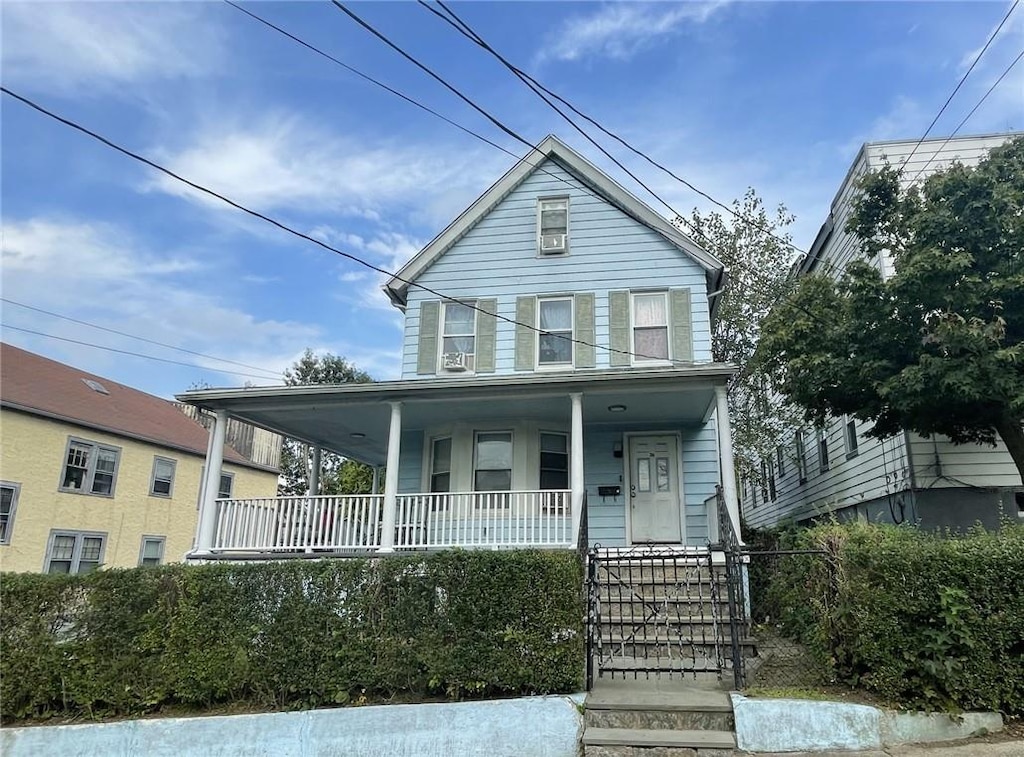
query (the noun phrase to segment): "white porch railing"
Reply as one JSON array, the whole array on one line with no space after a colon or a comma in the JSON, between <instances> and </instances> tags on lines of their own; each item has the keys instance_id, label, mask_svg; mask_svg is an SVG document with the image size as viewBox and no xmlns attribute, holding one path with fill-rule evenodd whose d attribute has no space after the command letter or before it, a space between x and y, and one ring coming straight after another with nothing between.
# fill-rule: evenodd
<instances>
[{"instance_id":1,"label":"white porch railing","mask_svg":"<svg viewBox=\"0 0 1024 757\"><path fill-rule=\"evenodd\" d=\"M222 499L217 501L218 510L214 546L215 550L289 551L322 549L339 550L376 550L380 544L380 519L384 495L340 495L336 496L299 496L251 499Z\"/></svg>"},{"instance_id":2,"label":"white porch railing","mask_svg":"<svg viewBox=\"0 0 1024 757\"><path fill-rule=\"evenodd\" d=\"M402 494L397 496L394 544L396 550L435 548L568 547L575 546L571 508L571 493L567 490ZM213 551L297 552L334 551L377 551L381 546L384 495L340 495L218 500Z\"/></svg>"}]
</instances>

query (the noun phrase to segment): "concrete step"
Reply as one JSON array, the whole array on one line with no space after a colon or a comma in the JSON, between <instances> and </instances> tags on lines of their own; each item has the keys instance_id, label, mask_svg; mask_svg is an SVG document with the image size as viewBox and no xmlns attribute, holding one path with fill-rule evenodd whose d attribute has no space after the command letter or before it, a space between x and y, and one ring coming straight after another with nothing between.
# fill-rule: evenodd
<instances>
[{"instance_id":1,"label":"concrete step","mask_svg":"<svg viewBox=\"0 0 1024 757\"><path fill-rule=\"evenodd\" d=\"M597 710L629 710L709 712L732 713L732 701L727 691L717 686L690 684L684 682L660 686L649 686L618 683L599 684L587 695L585 708Z\"/></svg>"},{"instance_id":2,"label":"concrete step","mask_svg":"<svg viewBox=\"0 0 1024 757\"><path fill-rule=\"evenodd\" d=\"M583 741L588 757L600 753L592 751L591 747L603 746L608 747L655 748L732 750L736 748L735 735L729 731L693 730L656 730L613 728L586 728L583 735Z\"/></svg>"},{"instance_id":3,"label":"concrete step","mask_svg":"<svg viewBox=\"0 0 1024 757\"><path fill-rule=\"evenodd\" d=\"M734 731L734 720L732 712L702 711L691 711L683 709L664 710L634 709L592 709L588 706L585 713L584 721L587 728L634 729L657 730L693 730Z\"/></svg>"}]
</instances>

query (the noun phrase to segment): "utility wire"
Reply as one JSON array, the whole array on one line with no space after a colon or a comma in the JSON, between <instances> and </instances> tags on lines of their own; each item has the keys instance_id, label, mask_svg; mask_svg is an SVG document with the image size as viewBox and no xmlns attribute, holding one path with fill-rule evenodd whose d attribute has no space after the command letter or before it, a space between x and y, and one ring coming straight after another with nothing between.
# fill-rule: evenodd
<instances>
[{"instance_id":1,"label":"utility wire","mask_svg":"<svg viewBox=\"0 0 1024 757\"><path fill-rule=\"evenodd\" d=\"M72 120L61 116L28 98L0 84L0 91L33 109L69 127L86 135L120 153L148 166L169 177L249 215L272 225L292 235L305 240L376 272L431 294L443 300L458 302L476 311L485 313L502 321L563 340L612 353L650 360L663 360L663 358L646 355L548 332L532 324L528 324L509 317L482 309L474 301L464 301L456 297L451 297L430 287L401 277L387 270L293 228L271 217L243 205L215 191L190 180L151 160L124 147ZM690 361L670 360L672 364L691 365Z\"/></svg>"},{"instance_id":2,"label":"utility wire","mask_svg":"<svg viewBox=\"0 0 1024 757\"><path fill-rule=\"evenodd\" d=\"M197 356L206 359L261 371L269 374L268 378L280 379L280 374L265 368L237 361L213 356L185 348L161 342L96 324L15 301L5 297L0 297L0 301L29 310L92 328L166 348Z\"/></svg>"},{"instance_id":3,"label":"utility wire","mask_svg":"<svg viewBox=\"0 0 1024 757\"><path fill-rule=\"evenodd\" d=\"M212 368L195 364L115 348L82 341L6 324L0 324L0 329L8 329L38 336L124 355L170 364L234 375L257 379L265 381L267 377L236 371L217 368Z\"/></svg>"},{"instance_id":4,"label":"utility wire","mask_svg":"<svg viewBox=\"0 0 1024 757\"><path fill-rule=\"evenodd\" d=\"M582 111L571 102L543 84L534 77L511 63L490 45L459 16L441 0L437 0L437 5L444 9L448 16L441 13L424 0L416 0L419 4L454 28L460 33L491 54L550 105L538 89L559 102L603 133L689 189L727 212L743 223L763 231L797 253L806 254L806 252L795 245L789 240L776 234L770 227L744 215L699 188L600 123L596 119Z\"/></svg>"},{"instance_id":5,"label":"utility wire","mask_svg":"<svg viewBox=\"0 0 1024 757\"><path fill-rule=\"evenodd\" d=\"M990 87L974 107L966 115L952 132L933 153L929 159L913 178L912 183L915 182L928 167L938 156L945 147L959 132L962 128L1009 73L1024 57L1024 48L1000 75Z\"/></svg>"},{"instance_id":6,"label":"utility wire","mask_svg":"<svg viewBox=\"0 0 1024 757\"><path fill-rule=\"evenodd\" d=\"M1012 5L972 62L968 69L961 78L925 131L923 135L911 152L904 160L899 169L905 168L929 133L974 69L1016 8L1021 0L1014 0Z\"/></svg>"}]
</instances>

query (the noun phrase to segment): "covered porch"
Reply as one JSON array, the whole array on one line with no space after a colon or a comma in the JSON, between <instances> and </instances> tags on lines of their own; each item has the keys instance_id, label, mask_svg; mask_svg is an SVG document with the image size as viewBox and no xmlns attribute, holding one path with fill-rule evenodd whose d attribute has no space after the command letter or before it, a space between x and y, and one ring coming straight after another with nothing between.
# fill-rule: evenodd
<instances>
[{"instance_id":1,"label":"covered porch","mask_svg":"<svg viewBox=\"0 0 1024 757\"><path fill-rule=\"evenodd\" d=\"M716 528L717 513L708 513L706 530L700 520L708 487L722 483L733 527L739 529L725 386L732 369L721 365L696 365L691 367L564 374L431 379L366 384L191 391L178 398L214 412L216 418L206 465L193 559L308 557L452 548L574 548L584 543L705 543ZM215 481L219 481L223 433L230 416L310 444L314 461L306 495L260 499L218 499ZM351 495L320 495L319 462L322 451L330 451L373 467L375 480L371 492ZM636 504L654 500L665 468L665 489L677 489L678 528L661 539L641 535ZM637 457L648 454L638 439L673 442L671 464Z\"/></svg>"}]
</instances>

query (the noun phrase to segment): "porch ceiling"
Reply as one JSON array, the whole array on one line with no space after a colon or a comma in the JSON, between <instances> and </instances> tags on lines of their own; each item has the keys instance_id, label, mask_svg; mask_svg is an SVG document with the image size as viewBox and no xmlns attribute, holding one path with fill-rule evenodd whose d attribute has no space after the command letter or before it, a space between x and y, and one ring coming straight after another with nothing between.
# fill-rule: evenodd
<instances>
[{"instance_id":1,"label":"porch ceiling","mask_svg":"<svg viewBox=\"0 0 1024 757\"><path fill-rule=\"evenodd\" d=\"M439 380L431 379L344 386L277 387L235 390L205 390L183 393L178 399L212 410L225 409L231 416L373 465L385 464L392 401L402 401L402 430L415 430L457 421L489 421L511 419L560 421L569 426L570 413L569 393L582 392L584 424L638 424L670 421L701 423L715 403L715 386L724 383L733 370L728 366L714 364L682 369L658 369L640 372L604 371L583 374L511 376ZM613 413L608 408L623 405L627 409Z\"/></svg>"}]
</instances>

